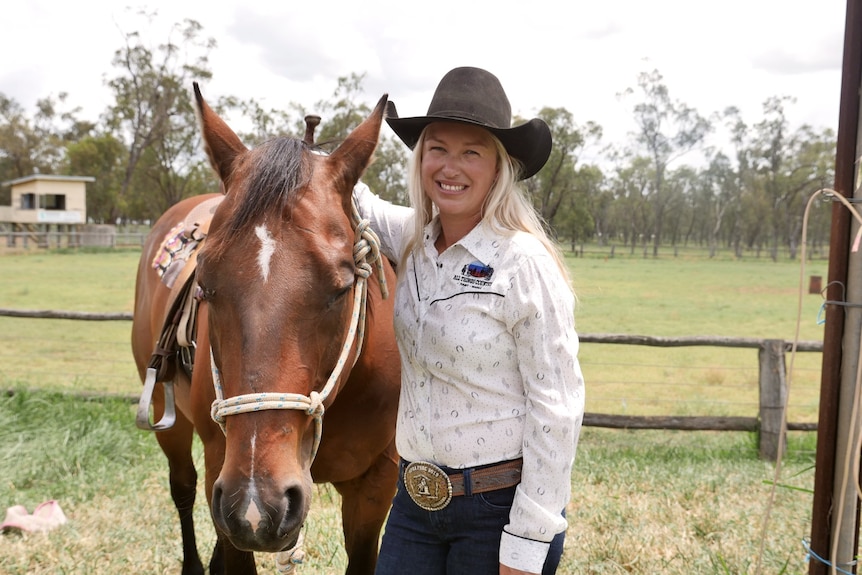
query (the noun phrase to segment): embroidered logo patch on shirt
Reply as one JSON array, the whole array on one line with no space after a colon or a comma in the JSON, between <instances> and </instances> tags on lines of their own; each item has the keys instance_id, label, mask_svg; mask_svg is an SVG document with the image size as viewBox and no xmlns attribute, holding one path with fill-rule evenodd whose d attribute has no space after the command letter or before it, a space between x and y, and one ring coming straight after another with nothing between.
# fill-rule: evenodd
<instances>
[{"instance_id":1,"label":"embroidered logo patch on shirt","mask_svg":"<svg viewBox=\"0 0 862 575\"><path fill-rule=\"evenodd\" d=\"M491 279L494 272L493 268L484 264L477 260L462 267L460 274L453 278L464 286L486 287L492 284Z\"/></svg>"}]
</instances>

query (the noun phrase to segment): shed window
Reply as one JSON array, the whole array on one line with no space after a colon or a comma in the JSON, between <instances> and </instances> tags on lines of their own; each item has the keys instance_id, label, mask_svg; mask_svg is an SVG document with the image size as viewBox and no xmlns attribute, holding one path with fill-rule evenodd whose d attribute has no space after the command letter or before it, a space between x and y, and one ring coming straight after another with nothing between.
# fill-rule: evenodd
<instances>
[{"instance_id":1,"label":"shed window","mask_svg":"<svg viewBox=\"0 0 862 575\"><path fill-rule=\"evenodd\" d=\"M30 210L35 209L35 193L26 193L21 195L20 202L20 209L25 210Z\"/></svg>"},{"instance_id":2,"label":"shed window","mask_svg":"<svg viewBox=\"0 0 862 575\"><path fill-rule=\"evenodd\" d=\"M48 194L40 196L40 208L47 210L65 210L66 208L65 195L59 194Z\"/></svg>"}]
</instances>

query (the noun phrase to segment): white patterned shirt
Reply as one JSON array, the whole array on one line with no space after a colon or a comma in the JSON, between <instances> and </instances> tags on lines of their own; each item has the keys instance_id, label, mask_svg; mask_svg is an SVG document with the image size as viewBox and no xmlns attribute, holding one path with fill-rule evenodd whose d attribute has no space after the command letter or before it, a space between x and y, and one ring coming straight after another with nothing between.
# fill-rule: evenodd
<instances>
[{"instance_id":1,"label":"white patterned shirt","mask_svg":"<svg viewBox=\"0 0 862 575\"><path fill-rule=\"evenodd\" d=\"M440 231L436 218L426 228L423 247L404 262L399 258L412 229L413 210L381 200L360 183L354 192L360 212L379 236L383 253L406 268L399 270L395 298L395 331L401 359L402 380L396 438L399 455L409 461L426 461L451 468L467 468L524 457L522 476L501 541L500 561L511 567L540 573L552 538L568 526L561 513L570 499L571 471L584 412L584 383L577 356L579 343L574 324L574 298L552 256L535 237L522 231L502 236L481 224L439 255L433 243Z\"/></svg>"}]
</instances>

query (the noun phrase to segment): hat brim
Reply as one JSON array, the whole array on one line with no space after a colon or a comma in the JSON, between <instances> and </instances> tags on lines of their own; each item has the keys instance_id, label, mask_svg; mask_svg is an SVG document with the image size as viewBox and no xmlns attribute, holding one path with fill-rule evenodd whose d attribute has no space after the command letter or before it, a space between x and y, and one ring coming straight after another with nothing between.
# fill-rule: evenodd
<instances>
[{"instance_id":1,"label":"hat brim","mask_svg":"<svg viewBox=\"0 0 862 575\"><path fill-rule=\"evenodd\" d=\"M549 158L552 146L552 136L548 126L542 119L534 118L525 123L509 128L497 128L469 119L447 116L428 116L399 118L394 103L390 101L387 110L387 122L396 135L412 150L426 126L435 122L453 122L477 126L486 129L499 139L509 155L518 160L524 168L520 179L526 179L534 175L542 168Z\"/></svg>"}]
</instances>

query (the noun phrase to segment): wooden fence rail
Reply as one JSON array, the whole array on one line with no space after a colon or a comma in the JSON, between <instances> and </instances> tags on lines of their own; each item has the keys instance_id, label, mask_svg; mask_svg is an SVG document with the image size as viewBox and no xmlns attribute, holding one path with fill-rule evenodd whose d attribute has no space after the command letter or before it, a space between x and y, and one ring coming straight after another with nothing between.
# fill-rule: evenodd
<instances>
[{"instance_id":1,"label":"wooden fence rail","mask_svg":"<svg viewBox=\"0 0 862 575\"><path fill-rule=\"evenodd\" d=\"M739 338L709 336L665 337L619 334L579 334L580 342L587 343L666 347L685 347L704 346L759 349L759 411L757 417L683 416L634 416L594 413L585 413L584 422L585 426L625 429L739 431L755 432L759 433L759 453L762 458L774 461L778 456L783 431L816 431L816 423L783 423L783 408L787 395L786 367L785 356L791 349L791 343L778 339ZM124 312L112 313L79 312L50 310L28 310L0 308L0 316L24 318L37 318L100 321L127 321L132 319L132 314ZM822 352L822 341L801 341L796 343L796 352Z\"/></svg>"},{"instance_id":2,"label":"wooden fence rail","mask_svg":"<svg viewBox=\"0 0 862 575\"><path fill-rule=\"evenodd\" d=\"M54 248L69 248L92 247L110 248L125 247L135 247L140 248L144 243L148 234L140 232L119 232L113 231L109 233L100 232L66 231L39 231L13 232L0 230L0 245L9 248L22 248L26 249L33 247L45 249Z\"/></svg>"}]
</instances>

